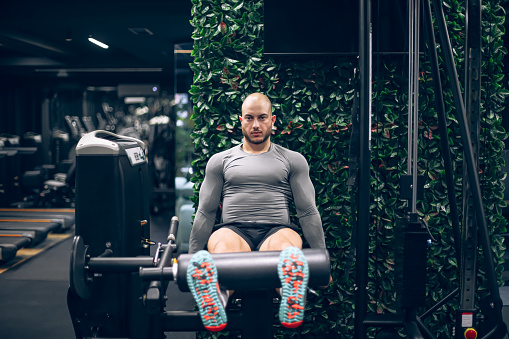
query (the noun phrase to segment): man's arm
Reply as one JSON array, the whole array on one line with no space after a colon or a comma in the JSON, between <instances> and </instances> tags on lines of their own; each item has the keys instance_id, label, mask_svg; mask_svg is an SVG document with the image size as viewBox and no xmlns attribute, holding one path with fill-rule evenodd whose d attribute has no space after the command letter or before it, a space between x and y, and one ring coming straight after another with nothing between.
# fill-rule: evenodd
<instances>
[{"instance_id":1,"label":"man's arm","mask_svg":"<svg viewBox=\"0 0 509 339\"><path fill-rule=\"evenodd\" d=\"M289 180L298 217L304 235L311 248L326 248L323 229L321 219L315 203L315 192L314 187L309 176L309 168L306 160L300 153L296 153L291 159L291 171Z\"/></svg>"},{"instance_id":2,"label":"man's arm","mask_svg":"<svg viewBox=\"0 0 509 339\"><path fill-rule=\"evenodd\" d=\"M217 210L220 202L224 182L223 175L223 168L222 157L217 154L212 156L206 166L205 177L200 189L199 198L199 203L193 224L189 244L189 253L194 253L205 248L206 245L211 233L215 222Z\"/></svg>"}]
</instances>

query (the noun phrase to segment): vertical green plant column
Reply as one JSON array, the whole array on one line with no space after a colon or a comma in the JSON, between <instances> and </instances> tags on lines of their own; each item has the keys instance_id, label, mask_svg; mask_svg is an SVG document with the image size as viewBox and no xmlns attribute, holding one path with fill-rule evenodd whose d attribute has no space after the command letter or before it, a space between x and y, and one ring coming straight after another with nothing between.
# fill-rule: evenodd
<instances>
[{"instance_id":1,"label":"vertical green plant column","mask_svg":"<svg viewBox=\"0 0 509 339\"><path fill-rule=\"evenodd\" d=\"M303 154L309 163L311 178L315 186L317 206L321 215L331 259L333 283L329 288L309 293L304 325L294 330L276 328L275 337L298 338L351 337L353 333L354 293L354 276L350 254L351 237L355 216L355 192L346 185L349 173L348 155L351 132L351 112L358 85L353 77L357 64L356 57L328 58L271 58L263 56L263 1L226 0L222 1L192 0L193 48L194 83L190 91L194 106L194 131L192 136L195 146L194 174L196 204L208 159L214 154L239 144L242 138L238 116L244 97L253 92L262 92L270 98L277 118L272 141ZM399 179L406 173L407 121L407 66L405 58L378 57L373 59L373 91L371 201L369 288L369 312L394 313L399 311L397 282L402 279L396 269L400 244L398 238L405 215L406 201L401 198ZM434 104L436 100L428 60L424 56L421 61L420 96L419 172L426 177L425 195L418 205L418 211L437 241L429 250L428 261L428 307L458 286L458 272L454 257L453 241ZM481 158L483 197L497 262L501 262L503 247L498 234L505 230L505 222L501 215L503 185L500 171L502 143L505 133L500 126L505 91L498 83L502 73L501 62L506 50L500 45L503 19L499 0L484 2L482 124ZM458 2L450 0L444 3L459 74L462 74L464 11ZM462 147L450 91L445 89L451 148L453 153L457 197L461 196ZM440 338L449 338L453 315L458 300L449 303L425 321ZM226 333L205 335L205 337L236 336ZM481 291L485 288L485 277L479 279Z\"/></svg>"}]
</instances>

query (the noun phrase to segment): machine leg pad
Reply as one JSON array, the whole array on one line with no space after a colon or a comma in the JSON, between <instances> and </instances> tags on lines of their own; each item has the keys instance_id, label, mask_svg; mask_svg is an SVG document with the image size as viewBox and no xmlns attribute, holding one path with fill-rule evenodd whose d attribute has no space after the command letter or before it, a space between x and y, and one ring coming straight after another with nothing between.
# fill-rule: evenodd
<instances>
[{"instance_id":1,"label":"machine leg pad","mask_svg":"<svg viewBox=\"0 0 509 339\"><path fill-rule=\"evenodd\" d=\"M295 328L302 324L304 316L306 295L306 291L308 283L309 273L308 264L301 250L296 247L289 247L281 252L278 265L278 273L282 288L282 297L280 306L279 317L282 325L288 328Z\"/></svg>"},{"instance_id":2,"label":"machine leg pad","mask_svg":"<svg viewBox=\"0 0 509 339\"><path fill-rule=\"evenodd\" d=\"M193 255L187 269L187 282L191 292L198 306L202 322L206 329L213 332L220 331L226 327L227 319L226 313L222 304L219 299L218 290L217 269L209 252L205 251L199 251Z\"/></svg>"}]
</instances>

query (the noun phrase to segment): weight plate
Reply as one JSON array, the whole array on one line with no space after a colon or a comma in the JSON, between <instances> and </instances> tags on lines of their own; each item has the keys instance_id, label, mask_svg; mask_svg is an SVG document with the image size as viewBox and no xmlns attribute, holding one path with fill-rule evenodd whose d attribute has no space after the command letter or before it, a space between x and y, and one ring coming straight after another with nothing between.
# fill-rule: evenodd
<instances>
[{"instance_id":1,"label":"weight plate","mask_svg":"<svg viewBox=\"0 0 509 339\"><path fill-rule=\"evenodd\" d=\"M91 288L89 284L86 279L87 275L85 268L86 254L87 249L84 244L83 239L79 236L75 236L74 239L71 252L70 273L70 287L80 298L85 299L89 299L91 294Z\"/></svg>"}]
</instances>

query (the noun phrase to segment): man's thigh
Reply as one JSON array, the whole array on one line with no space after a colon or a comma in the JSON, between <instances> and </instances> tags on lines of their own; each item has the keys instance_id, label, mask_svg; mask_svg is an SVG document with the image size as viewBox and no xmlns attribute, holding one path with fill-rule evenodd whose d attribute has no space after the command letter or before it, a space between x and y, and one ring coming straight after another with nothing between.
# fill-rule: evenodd
<instances>
[{"instance_id":1,"label":"man's thigh","mask_svg":"<svg viewBox=\"0 0 509 339\"><path fill-rule=\"evenodd\" d=\"M263 242L260 246L259 251L280 251L288 247L293 246L300 248L302 248L302 240L299 234L295 231L290 228L283 228L268 237Z\"/></svg>"},{"instance_id":2,"label":"man's thigh","mask_svg":"<svg viewBox=\"0 0 509 339\"><path fill-rule=\"evenodd\" d=\"M230 229L226 228L221 228L216 231L212 233L209 239L207 247L210 253L220 253L243 252L247 252L251 251L249 244L239 235L235 232Z\"/></svg>"}]
</instances>

